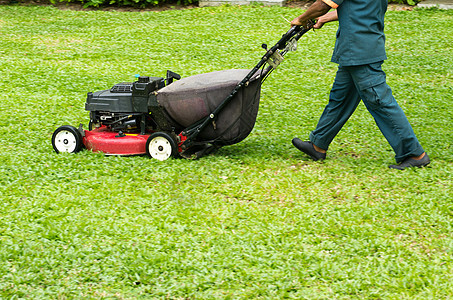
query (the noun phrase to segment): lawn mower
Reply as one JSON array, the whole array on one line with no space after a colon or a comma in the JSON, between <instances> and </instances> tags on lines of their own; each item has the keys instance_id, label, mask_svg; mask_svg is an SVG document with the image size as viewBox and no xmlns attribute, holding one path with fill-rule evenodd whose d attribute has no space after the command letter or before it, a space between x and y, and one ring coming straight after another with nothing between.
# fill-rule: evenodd
<instances>
[{"instance_id":1,"label":"lawn mower","mask_svg":"<svg viewBox=\"0 0 453 300\"><path fill-rule=\"evenodd\" d=\"M102 152L108 155L138 155L145 154L154 159L165 160L171 157L198 158L223 146L235 144L246 138L252 130L256 121L259 105L261 85L272 71L281 63L287 52L296 50L298 41L315 23L311 21L306 28L299 26L292 26L274 46L268 49L267 45L262 45L266 52L257 65L252 70L224 70L182 78L175 72L167 71L166 77L139 76L135 82L118 83L108 90L88 92L84 109L90 112L89 130L84 130L81 123L78 128L68 125L57 128L52 137L53 148L58 153L62 152L75 153L85 148L97 152Z\"/></svg>"}]
</instances>

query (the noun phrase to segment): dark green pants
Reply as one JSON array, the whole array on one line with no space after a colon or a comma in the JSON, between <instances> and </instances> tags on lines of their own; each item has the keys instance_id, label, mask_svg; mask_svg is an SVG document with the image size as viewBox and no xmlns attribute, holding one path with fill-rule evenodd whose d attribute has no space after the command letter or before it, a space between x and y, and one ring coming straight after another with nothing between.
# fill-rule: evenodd
<instances>
[{"instance_id":1,"label":"dark green pants","mask_svg":"<svg viewBox=\"0 0 453 300\"><path fill-rule=\"evenodd\" d=\"M315 130L310 133L310 141L319 147L327 150L331 142L355 110L361 99L374 118L377 125L395 152L395 158L398 163L408 157L421 155L424 151L417 139L414 132L403 111L396 101L392 94L390 87L386 84L386 76L384 72L381 68L382 62L365 65L355 66L339 66L333 86L331 90L329 102L320 118Z\"/></svg>"}]
</instances>

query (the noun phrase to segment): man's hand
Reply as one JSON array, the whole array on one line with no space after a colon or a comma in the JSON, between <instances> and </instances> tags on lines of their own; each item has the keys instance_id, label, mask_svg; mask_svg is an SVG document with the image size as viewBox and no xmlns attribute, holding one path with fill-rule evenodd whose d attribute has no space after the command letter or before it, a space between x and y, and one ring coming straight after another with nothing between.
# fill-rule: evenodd
<instances>
[{"instance_id":1,"label":"man's hand","mask_svg":"<svg viewBox=\"0 0 453 300\"><path fill-rule=\"evenodd\" d=\"M326 23L334 21L338 21L338 17L337 12L336 10L332 11L331 11L324 15L318 18L316 24L312 27L315 29L320 29Z\"/></svg>"},{"instance_id":2,"label":"man's hand","mask_svg":"<svg viewBox=\"0 0 453 300\"><path fill-rule=\"evenodd\" d=\"M322 28L325 23L323 23L320 19L322 18L317 18L316 21L318 21L314 24L313 29L318 29Z\"/></svg>"},{"instance_id":3,"label":"man's hand","mask_svg":"<svg viewBox=\"0 0 453 300\"><path fill-rule=\"evenodd\" d=\"M301 26L305 28L307 28L308 24L308 20L304 20L300 17L302 17L302 15L298 17L297 17L291 21L291 26Z\"/></svg>"},{"instance_id":4,"label":"man's hand","mask_svg":"<svg viewBox=\"0 0 453 300\"><path fill-rule=\"evenodd\" d=\"M291 26L302 26L307 29L308 20L314 19L325 15L331 8L330 6L325 3L321 0L318 0L310 6L303 14L297 17L291 21ZM321 28L325 22L322 22L317 29Z\"/></svg>"}]
</instances>

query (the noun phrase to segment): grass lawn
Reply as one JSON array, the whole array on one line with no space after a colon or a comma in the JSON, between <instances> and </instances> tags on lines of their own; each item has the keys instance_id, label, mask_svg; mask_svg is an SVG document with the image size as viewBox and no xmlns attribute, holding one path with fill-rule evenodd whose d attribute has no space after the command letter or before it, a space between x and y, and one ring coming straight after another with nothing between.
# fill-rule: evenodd
<instances>
[{"instance_id":1,"label":"grass lawn","mask_svg":"<svg viewBox=\"0 0 453 300\"><path fill-rule=\"evenodd\" d=\"M283 63L263 85L258 119L252 134L241 143L223 148L214 154L198 160L173 159L162 162L144 157L113 157L87 151L76 154L56 154L51 147L51 135L58 126L88 124L89 116L84 107L87 92L106 89L120 82L134 81L134 74L163 76L168 68L184 77L217 70L253 67L263 55L262 42L272 46L289 27L284 18L291 19L300 13L299 9L261 6L204 8L152 12L72 11L46 7L0 6L0 213L0 298L115 299L153 298L172 299L246 299L250 298L339 299L445 299L453 296L453 138L451 106L453 102L453 11L427 10L389 11L386 20L388 60L383 66L395 96L406 113L421 143L433 161L429 168L402 171L388 169L394 154L362 103L334 141L325 162L314 162L292 147L291 139L296 136L305 139L316 124L327 100L337 66L329 62L337 25L329 24L319 31L307 33L299 42L299 51L287 55Z\"/></svg>"}]
</instances>

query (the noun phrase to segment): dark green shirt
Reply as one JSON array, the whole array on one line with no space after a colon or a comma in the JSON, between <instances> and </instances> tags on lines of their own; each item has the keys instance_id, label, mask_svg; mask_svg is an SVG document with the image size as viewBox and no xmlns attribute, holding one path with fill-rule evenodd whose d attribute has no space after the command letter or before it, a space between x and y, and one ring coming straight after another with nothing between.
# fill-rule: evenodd
<instances>
[{"instance_id":1,"label":"dark green shirt","mask_svg":"<svg viewBox=\"0 0 453 300\"><path fill-rule=\"evenodd\" d=\"M387 8L388 0L322 0L337 10L339 21L339 28L336 35L336 39L335 48L332 57L332 62L338 63L342 66L348 66L361 65L386 60L384 26L384 18Z\"/></svg>"}]
</instances>

